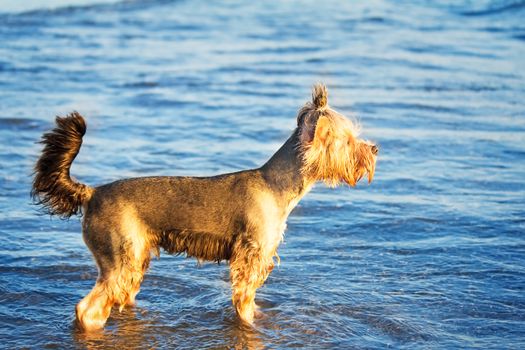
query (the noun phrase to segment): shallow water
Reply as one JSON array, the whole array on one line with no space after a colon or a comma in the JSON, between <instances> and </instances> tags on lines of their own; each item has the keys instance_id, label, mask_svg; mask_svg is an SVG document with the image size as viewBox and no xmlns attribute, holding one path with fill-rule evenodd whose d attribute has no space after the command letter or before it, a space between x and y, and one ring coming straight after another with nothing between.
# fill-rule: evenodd
<instances>
[{"instance_id":1,"label":"shallow water","mask_svg":"<svg viewBox=\"0 0 525 350\"><path fill-rule=\"evenodd\" d=\"M9 6L4 0L0 17L0 340L5 348L172 348L484 348L522 348L525 344L525 163L525 6L524 2L459 1L436 4L377 1L356 4L337 1L264 3L231 2L227 4L162 0L88 3L58 0L43 7L34 1ZM227 267L166 255L153 262L134 309L113 312L104 333L83 335L73 328L74 306L92 287L97 271L81 238L79 220L62 221L38 215L29 198L31 168L41 148L34 142L52 126L53 116L77 110L88 118L88 132L71 173L91 186L130 176L159 175L207 175L259 166L283 143L293 128L297 109L308 99L310 86L319 80L329 85L331 106L361 121L364 137L379 142L381 151L374 183L353 189L316 186L291 214L284 244L280 248L281 263L256 297L266 316L254 330L240 327L231 306Z\"/></svg>"}]
</instances>

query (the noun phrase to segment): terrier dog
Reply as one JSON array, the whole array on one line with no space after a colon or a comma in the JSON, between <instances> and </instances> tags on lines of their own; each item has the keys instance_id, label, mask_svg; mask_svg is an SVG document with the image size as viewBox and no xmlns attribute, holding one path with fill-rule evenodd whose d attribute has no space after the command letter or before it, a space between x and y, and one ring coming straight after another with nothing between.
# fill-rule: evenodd
<instances>
[{"instance_id":1,"label":"terrier dog","mask_svg":"<svg viewBox=\"0 0 525 350\"><path fill-rule=\"evenodd\" d=\"M83 213L82 230L85 243L91 251L98 267L99 275L94 288L76 305L76 319L81 328L88 331L103 328L113 305L133 305L152 255L159 255L160 248L171 254L184 254L205 261L229 261L233 305L241 321L251 325L258 309L254 301L257 288L261 287L278 261L277 248L282 240L288 215L316 181L323 181L331 187L343 182L353 187L366 173L370 184L374 175L378 147L372 143L358 138L358 129L355 124L328 106L326 87L319 84L313 87L312 99L299 110L296 129L280 149L260 168L208 177L157 176L126 179L95 187L79 183L70 178L70 167L80 148L87 127L83 117L75 112L65 117L56 117L56 128L42 136L43 152L35 166L34 180L31 193L36 204L41 204L46 213L64 218Z\"/></svg>"}]
</instances>

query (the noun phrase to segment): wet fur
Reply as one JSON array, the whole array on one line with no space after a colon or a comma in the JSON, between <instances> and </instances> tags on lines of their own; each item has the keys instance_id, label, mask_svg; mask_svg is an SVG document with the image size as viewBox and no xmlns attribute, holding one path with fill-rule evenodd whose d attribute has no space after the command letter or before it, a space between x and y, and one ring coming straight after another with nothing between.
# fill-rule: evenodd
<instances>
[{"instance_id":1,"label":"wet fur","mask_svg":"<svg viewBox=\"0 0 525 350\"><path fill-rule=\"evenodd\" d=\"M372 143L358 139L358 131L354 124L328 106L326 87L317 84L314 88L312 100L301 109L297 118L297 127L285 144L260 168L210 177L149 177L126 179L93 188L72 180L69 175L70 166L78 152L86 129L84 119L76 112L64 118L56 117L57 127L42 137L44 149L36 165L32 193L36 203L41 204L48 213L66 218L81 211L85 213L82 224L83 238L93 255L99 269L99 276L93 290L77 305L76 313L79 326L87 331L102 328L114 305L133 305L152 255L158 255L160 248L171 254L183 254L207 261L229 260L232 285L232 302L241 320L251 324L256 313L255 292L264 282L273 268L289 212L317 181L324 181L330 185L345 182L353 186L367 172L371 181L374 173L377 149Z\"/></svg>"}]
</instances>

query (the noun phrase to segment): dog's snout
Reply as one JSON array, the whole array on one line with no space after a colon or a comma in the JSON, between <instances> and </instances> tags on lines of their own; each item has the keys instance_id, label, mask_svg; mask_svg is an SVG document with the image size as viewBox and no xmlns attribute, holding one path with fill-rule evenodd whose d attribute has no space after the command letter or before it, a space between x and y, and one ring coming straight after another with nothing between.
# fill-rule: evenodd
<instances>
[{"instance_id":1,"label":"dog's snout","mask_svg":"<svg viewBox=\"0 0 525 350\"><path fill-rule=\"evenodd\" d=\"M371 148L372 153L375 155L377 155L378 151L379 151L379 147L377 145L373 145Z\"/></svg>"}]
</instances>

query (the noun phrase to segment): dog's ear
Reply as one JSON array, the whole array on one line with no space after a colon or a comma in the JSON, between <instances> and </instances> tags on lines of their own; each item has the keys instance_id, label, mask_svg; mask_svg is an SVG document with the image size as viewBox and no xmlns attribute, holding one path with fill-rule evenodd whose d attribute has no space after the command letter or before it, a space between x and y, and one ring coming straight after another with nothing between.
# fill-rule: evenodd
<instances>
[{"instance_id":1,"label":"dog's ear","mask_svg":"<svg viewBox=\"0 0 525 350\"><path fill-rule=\"evenodd\" d=\"M325 85L319 83L319 84L314 85L312 91L312 103L315 109L317 110L321 110L327 107L327 102L328 94L327 89Z\"/></svg>"},{"instance_id":2,"label":"dog's ear","mask_svg":"<svg viewBox=\"0 0 525 350\"><path fill-rule=\"evenodd\" d=\"M314 138L315 131L317 120L319 117L319 113L315 111L313 112L310 110L303 113L299 115L297 120L298 122L298 126L300 129L300 135L301 143L305 145L311 143Z\"/></svg>"},{"instance_id":3,"label":"dog's ear","mask_svg":"<svg viewBox=\"0 0 525 350\"><path fill-rule=\"evenodd\" d=\"M322 84L317 84L313 86L312 93L312 101L306 104L299 112L297 119L297 124L301 131L301 142L305 144L313 141L314 139L318 122L322 117L325 111L328 106L327 101L328 96L326 87ZM327 119L323 123L329 122Z\"/></svg>"},{"instance_id":4,"label":"dog's ear","mask_svg":"<svg viewBox=\"0 0 525 350\"><path fill-rule=\"evenodd\" d=\"M315 132L313 138L314 145L325 145L330 137L332 132L331 128L331 124L329 118L325 116L320 116L317 120L317 122L315 128Z\"/></svg>"}]
</instances>

